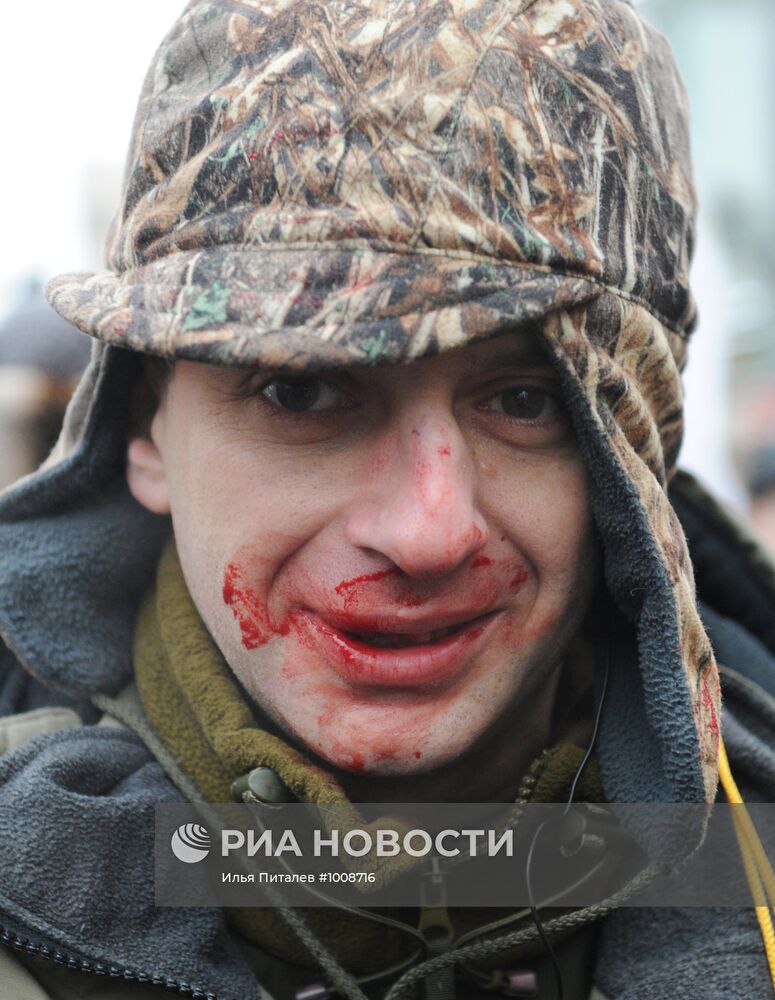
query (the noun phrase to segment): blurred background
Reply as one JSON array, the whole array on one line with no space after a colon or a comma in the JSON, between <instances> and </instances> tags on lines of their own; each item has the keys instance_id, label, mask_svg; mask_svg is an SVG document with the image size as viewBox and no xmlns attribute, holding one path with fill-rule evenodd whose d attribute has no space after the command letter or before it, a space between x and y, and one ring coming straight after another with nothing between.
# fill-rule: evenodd
<instances>
[{"instance_id":1,"label":"blurred background","mask_svg":"<svg viewBox=\"0 0 775 1000\"><path fill-rule=\"evenodd\" d=\"M59 412L88 353L88 339L62 327L40 297L42 283L58 272L101 268L104 236L117 201L125 149L142 77L158 43L183 6L183 0L138 0L123 6L96 0L40 0L35 4L14 4L5 15L0 44L0 85L5 96L3 112L5 154L0 168L4 237L0 242L0 487L36 464L51 443ZM735 507L751 515L775 551L775 235L775 121L771 110L775 84L775 6L772 0L640 0L641 12L670 38L693 108L694 154L701 209L699 239L693 279L701 315L686 377L687 433L681 461Z\"/></svg>"},{"instance_id":2,"label":"blurred background","mask_svg":"<svg viewBox=\"0 0 775 1000\"><path fill-rule=\"evenodd\" d=\"M718 493L754 518L758 530L775 552L775 119L772 108L775 84L775 4L770 0L679 0L644 0L636 5L669 38L688 90L692 112L694 165L700 204L698 244L692 278L701 320L691 348L685 380L687 420L682 464L696 473Z\"/></svg>"}]
</instances>

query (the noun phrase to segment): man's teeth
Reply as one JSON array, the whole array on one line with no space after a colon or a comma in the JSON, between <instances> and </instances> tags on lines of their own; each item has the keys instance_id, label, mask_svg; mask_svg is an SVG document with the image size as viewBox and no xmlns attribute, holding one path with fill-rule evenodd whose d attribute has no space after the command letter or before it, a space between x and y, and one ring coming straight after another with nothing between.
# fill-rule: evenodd
<instances>
[{"instance_id":1,"label":"man's teeth","mask_svg":"<svg viewBox=\"0 0 775 1000\"><path fill-rule=\"evenodd\" d=\"M394 648L412 646L437 642L464 627L467 622L443 629L419 633L406 634L392 633L374 633L368 634L350 633L354 638L365 644L382 648Z\"/></svg>"}]
</instances>

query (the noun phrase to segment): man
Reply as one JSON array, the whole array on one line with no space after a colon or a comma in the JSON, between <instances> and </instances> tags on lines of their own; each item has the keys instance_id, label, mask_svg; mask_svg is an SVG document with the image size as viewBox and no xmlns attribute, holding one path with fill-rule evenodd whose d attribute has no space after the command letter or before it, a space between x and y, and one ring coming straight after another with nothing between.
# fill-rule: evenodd
<instances>
[{"instance_id":1,"label":"man","mask_svg":"<svg viewBox=\"0 0 775 1000\"><path fill-rule=\"evenodd\" d=\"M553 995L631 997L758 996L768 991L768 968L751 911L593 909L545 923L553 960L528 914L489 922L464 908L450 913L450 946L437 959L419 924L335 911L167 910L154 906L151 849L154 806L186 797L218 802L256 781L258 800L290 794L304 801L565 801L581 780L580 799L712 803L718 790L719 678L705 627L726 670L725 742L748 793L766 799L774 786L772 570L693 482L674 473L681 434L680 373L695 315L686 280L695 222L683 95L664 41L622 1L323 5L193 0L165 40L146 79L134 131L124 193L104 274L63 276L48 287L56 310L99 342L48 467L2 499L0 621L8 649L3 698L9 751L2 761L2 844L8 867L0 888L5 967L17 996L141 997L167 989L206 997L411 996ZM700 621L685 530L706 604ZM581 769L597 715L596 767Z\"/></svg>"}]
</instances>

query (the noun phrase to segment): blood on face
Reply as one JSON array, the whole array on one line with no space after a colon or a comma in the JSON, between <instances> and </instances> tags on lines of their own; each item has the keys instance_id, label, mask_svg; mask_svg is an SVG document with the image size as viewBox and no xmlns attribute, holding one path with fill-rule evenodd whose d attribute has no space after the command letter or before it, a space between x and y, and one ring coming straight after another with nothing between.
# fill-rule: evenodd
<instances>
[{"instance_id":1,"label":"blood on face","mask_svg":"<svg viewBox=\"0 0 775 1000\"><path fill-rule=\"evenodd\" d=\"M270 619L266 603L261 599L255 589L246 582L246 572L238 562L230 562L225 570L222 591L224 603L229 606L240 629L242 645L248 650L260 648L276 636L287 636L291 628L293 615L289 614L280 624L274 624Z\"/></svg>"}]
</instances>

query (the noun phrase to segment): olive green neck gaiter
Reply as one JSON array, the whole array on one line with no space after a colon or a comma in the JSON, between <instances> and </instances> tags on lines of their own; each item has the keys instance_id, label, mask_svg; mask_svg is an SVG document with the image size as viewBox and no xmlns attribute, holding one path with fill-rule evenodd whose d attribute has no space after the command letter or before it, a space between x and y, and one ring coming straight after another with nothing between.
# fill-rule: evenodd
<instances>
[{"instance_id":1,"label":"olive green neck gaiter","mask_svg":"<svg viewBox=\"0 0 775 1000\"><path fill-rule=\"evenodd\" d=\"M174 541L170 541L160 559L155 587L146 595L136 625L134 651L135 678L142 703L152 727L208 802L233 801L230 791L232 781L259 766L271 767L299 800L325 804L347 804L349 800L335 778L276 736L262 729L249 703L203 623L186 586ZM406 959L417 949L417 939L408 933L330 908L310 908L302 911L311 931L325 943L343 965L356 975L371 973ZM224 910L228 923L252 943L289 962L314 966L312 958L275 909L267 908L228 908ZM584 752L576 746L565 745L546 752L532 765L519 790L517 801L563 801ZM458 935L506 914L504 910L457 909L450 913ZM578 799L600 802L603 798L597 766L591 761L582 778ZM393 919L417 927L419 911L391 909L385 912Z\"/></svg>"}]
</instances>

